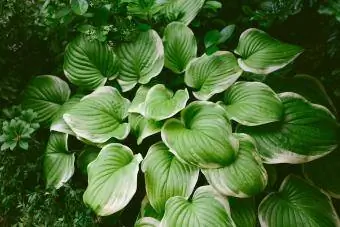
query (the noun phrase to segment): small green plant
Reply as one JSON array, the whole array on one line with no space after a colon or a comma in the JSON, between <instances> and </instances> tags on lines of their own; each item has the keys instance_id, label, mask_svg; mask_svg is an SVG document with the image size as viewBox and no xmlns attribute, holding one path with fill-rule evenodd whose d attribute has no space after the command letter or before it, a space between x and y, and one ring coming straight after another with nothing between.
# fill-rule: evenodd
<instances>
[{"instance_id":1,"label":"small green plant","mask_svg":"<svg viewBox=\"0 0 340 227\"><path fill-rule=\"evenodd\" d=\"M36 112L39 123L51 131L44 155L44 175L47 188L60 189L74 174L76 161L89 181L83 196L84 203L100 216L119 214L130 203L137 191L144 191L138 183L139 172L143 172L146 193L135 226L193 226L256 226L258 221L261 226L283 227L298 226L305 222L307 226L339 226L339 220L329 197L339 197L340 191L338 176L334 175L339 164L338 157L323 170L323 160L338 155L338 123L333 113L310 96L285 89L281 92L275 92L266 82L248 81L244 79L245 74L267 76L291 64L304 51L301 47L279 41L263 31L255 28L249 28L241 33L237 46L233 51L215 50L208 54L201 53L193 31L188 26L203 6L205 1L187 0L172 1L124 1L129 11L142 21L155 21L159 18L167 18L165 27L143 29L135 39L112 47L105 40L81 35L68 44L65 51L63 68L66 78L74 85L80 88L76 94L72 92L67 82L56 76L44 75L35 77L24 91L22 106ZM292 175L286 176L278 191L271 188L275 166L282 163L301 164L305 179ZM70 145L69 137L74 137L85 144L79 157ZM76 10L79 15L87 12L86 1L71 1L78 4ZM219 38L205 47L217 46L221 37L221 32ZM328 178L326 182L319 171L326 171ZM254 199L260 195L260 203ZM316 90L323 90L318 85Z\"/></svg>"},{"instance_id":2,"label":"small green plant","mask_svg":"<svg viewBox=\"0 0 340 227\"><path fill-rule=\"evenodd\" d=\"M1 121L2 123L2 128L0 137L1 151L9 149L13 151L13 150L19 146L22 149L27 150L33 133L40 127L38 122L37 115L32 109L26 110L21 110L21 106L14 106L9 109L2 110L6 120Z\"/></svg>"}]
</instances>

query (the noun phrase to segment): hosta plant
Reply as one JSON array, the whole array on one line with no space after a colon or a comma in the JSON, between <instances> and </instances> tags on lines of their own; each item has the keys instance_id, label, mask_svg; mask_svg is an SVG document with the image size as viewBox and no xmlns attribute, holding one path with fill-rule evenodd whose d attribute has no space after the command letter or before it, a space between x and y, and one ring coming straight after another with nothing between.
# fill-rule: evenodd
<instances>
[{"instance_id":1,"label":"hosta plant","mask_svg":"<svg viewBox=\"0 0 340 227\"><path fill-rule=\"evenodd\" d=\"M204 1L167 1L158 8L149 7L151 14L162 14L175 21L158 31L151 29L141 32L135 41L112 48L104 43L81 36L69 43L65 51L64 70L66 78L74 85L79 87L78 92L73 92L67 82L56 76L44 75L35 77L28 86L24 94L23 106L35 110L41 125L50 128L51 134L46 148L44 171L47 187L59 188L73 176L76 162L87 176L88 184L83 197L84 203L100 216L106 216L123 211L137 192L146 192L135 226L243 226L271 226L275 227L298 226L339 226L339 220L329 197L339 197L339 178L335 173L338 167L336 161L325 170L331 177L328 182L321 177L322 160L338 154L338 125L335 115L325 107L291 91L277 93L265 83L245 80L243 74L269 74L280 69L293 62L303 51L301 47L282 42L255 28L246 29L241 35L236 50L221 50L211 54L200 53L194 34L188 26ZM306 179L293 175L286 176L278 192L268 189L271 177L270 167L279 163L302 164ZM84 151L79 155L68 146L70 136L84 143ZM173 18L173 12L183 2L183 16ZM130 6L137 12L138 3ZM254 199L255 195L262 200L260 204ZM144 178L145 185L139 183L139 178ZM166 81L178 81L173 84Z\"/></svg>"}]
</instances>

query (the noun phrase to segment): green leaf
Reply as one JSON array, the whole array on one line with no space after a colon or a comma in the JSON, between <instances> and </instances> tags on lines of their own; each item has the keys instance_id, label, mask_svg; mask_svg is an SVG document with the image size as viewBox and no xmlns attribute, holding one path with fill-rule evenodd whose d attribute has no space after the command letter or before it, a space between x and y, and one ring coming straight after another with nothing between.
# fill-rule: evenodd
<instances>
[{"instance_id":1,"label":"green leaf","mask_svg":"<svg viewBox=\"0 0 340 227\"><path fill-rule=\"evenodd\" d=\"M165 16L165 18L169 21L178 21L184 23L185 25L189 25L199 12L203 5L205 1L206 0L171 0L166 3L162 9L161 8L160 14Z\"/></svg>"},{"instance_id":2,"label":"green leaf","mask_svg":"<svg viewBox=\"0 0 340 227\"><path fill-rule=\"evenodd\" d=\"M217 11L218 9L222 8L222 3L221 3L218 1L206 1L203 7L204 8L209 9L213 9L211 10Z\"/></svg>"},{"instance_id":3,"label":"green leaf","mask_svg":"<svg viewBox=\"0 0 340 227\"><path fill-rule=\"evenodd\" d=\"M279 122L253 127L240 126L236 131L246 133L253 137L257 143L257 147L260 155L266 163L274 164L277 163L304 163L321 157L333 151L337 146L337 123L334 116L325 107L315 104L309 102L301 96L295 93L288 92L279 94L284 107L283 119Z\"/></svg>"},{"instance_id":4,"label":"green leaf","mask_svg":"<svg viewBox=\"0 0 340 227\"><path fill-rule=\"evenodd\" d=\"M130 1L127 7L128 13L144 20L149 20L162 8L162 4L160 4L155 0L137 0L133 1Z\"/></svg>"},{"instance_id":5,"label":"green leaf","mask_svg":"<svg viewBox=\"0 0 340 227\"><path fill-rule=\"evenodd\" d=\"M54 131L68 134L72 135L76 135L75 134L65 122L63 119L63 115L68 111L75 105L80 102L80 101L83 96L84 95L78 94L77 94L72 97L66 102L62 105L58 112L57 112L53 118L50 128L51 131Z\"/></svg>"},{"instance_id":6,"label":"green leaf","mask_svg":"<svg viewBox=\"0 0 340 227\"><path fill-rule=\"evenodd\" d=\"M87 167L89 163L96 159L100 150L98 147L90 146L85 146L85 147L82 152L81 152L77 158L77 166L84 175L88 174L87 173Z\"/></svg>"},{"instance_id":7,"label":"green leaf","mask_svg":"<svg viewBox=\"0 0 340 227\"><path fill-rule=\"evenodd\" d=\"M182 73L185 69L187 65L190 61L196 57L197 53L197 44L196 39L193 32L187 26L182 23L178 22L172 22L165 27L163 40L165 55L165 66L171 70L175 73Z\"/></svg>"},{"instance_id":8,"label":"green leaf","mask_svg":"<svg viewBox=\"0 0 340 227\"><path fill-rule=\"evenodd\" d=\"M301 225L315 227L320 226L335 227L339 226L339 220L329 197L324 194L318 189L310 185L303 180L295 176L291 175L286 177L281 186L278 192L272 192L263 199L259 207L259 218L261 226L276 227L300 227Z\"/></svg>"},{"instance_id":9,"label":"green leaf","mask_svg":"<svg viewBox=\"0 0 340 227\"><path fill-rule=\"evenodd\" d=\"M241 198L243 199L232 197L228 197L229 204L231 212L231 216L237 226L244 227L252 227L257 226L257 222L256 211L255 202L254 198Z\"/></svg>"},{"instance_id":10,"label":"green leaf","mask_svg":"<svg viewBox=\"0 0 340 227\"><path fill-rule=\"evenodd\" d=\"M235 52L242 57L238 59L239 66L245 71L254 73L259 74L268 74L284 67L290 63L304 51L301 47L289 44L283 43L269 36L269 35L262 31L254 28L250 28L243 32L240 37L238 45Z\"/></svg>"},{"instance_id":11,"label":"green leaf","mask_svg":"<svg viewBox=\"0 0 340 227\"><path fill-rule=\"evenodd\" d=\"M174 196L181 196L187 199L193 191L199 176L199 170L197 167L183 163L176 158L162 142L159 142L150 147L146 156L142 163L142 170L145 176L146 192L151 205L159 213L163 213L165 208L165 204L168 199Z\"/></svg>"},{"instance_id":12,"label":"green leaf","mask_svg":"<svg viewBox=\"0 0 340 227\"><path fill-rule=\"evenodd\" d=\"M239 140L239 149L233 162L221 168L213 169L202 169L201 171L205 176L210 185L212 185L217 191L223 195L230 196L239 197L243 198L248 197L255 195L264 190L266 186L267 182L267 174L261 162L261 160L257 153L255 143L251 137L245 134L234 134Z\"/></svg>"},{"instance_id":13,"label":"green leaf","mask_svg":"<svg viewBox=\"0 0 340 227\"><path fill-rule=\"evenodd\" d=\"M64 70L65 76L69 79L71 83L84 88L90 90L96 89L97 87L102 86L106 83L107 79L115 79L118 75L118 61L116 56L112 49L107 45L97 40L90 40L85 36L80 36L67 45L65 52L64 63Z\"/></svg>"},{"instance_id":14,"label":"green leaf","mask_svg":"<svg viewBox=\"0 0 340 227\"><path fill-rule=\"evenodd\" d=\"M141 85L143 86L140 86L136 92L136 93L132 101L128 111L130 112L128 113L139 113L143 112L144 104L147 94L150 89L151 88Z\"/></svg>"},{"instance_id":15,"label":"green leaf","mask_svg":"<svg viewBox=\"0 0 340 227\"><path fill-rule=\"evenodd\" d=\"M333 111L333 114L337 112L333 102L332 101L322 83L316 78L312 76L305 74L298 74L291 77L274 75L268 75L266 78L265 83L271 87L276 93L287 92L293 92L297 93L301 95L311 102L322 105Z\"/></svg>"},{"instance_id":16,"label":"green leaf","mask_svg":"<svg viewBox=\"0 0 340 227\"><path fill-rule=\"evenodd\" d=\"M220 39L218 41L219 44L222 43L226 42L229 38L230 39L234 32L236 27L233 23L232 25L229 25L223 28L220 32Z\"/></svg>"},{"instance_id":17,"label":"green leaf","mask_svg":"<svg viewBox=\"0 0 340 227\"><path fill-rule=\"evenodd\" d=\"M118 82L122 88L123 92L128 91L135 87L136 83L145 84L149 83L151 79L159 75L162 70L164 63L164 50L161 38L159 36L156 31L152 30L147 30L149 31L141 32L137 39L133 42L129 43L125 43L119 46L117 53L121 64Z\"/></svg>"},{"instance_id":18,"label":"green leaf","mask_svg":"<svg viewBox=\"0 0 340 227\"><path fill-rule=\"evenodd\" d=\"M157 213L155 209L151 206L150 202L147 197L148 196L145 196L142 201L140 211L138 218L151 217L156 219L157 220L161 220L163 216L163 212L162 214Z\"/></svg>"},{"instance_id":19,"label":"green leaf","mask_svg":"<svg viewBox=\"0 0 340 227\"><path fill-rule=\"evenodd\" d=\"M339 173L340 163L340 150L337 149L326 156L303 165L303 170L304 176L318 187L324 191L332 197L340 199L340 177Z\"/></svg>"},{"instance_id":20,"label":"green leaf","mask_svg":"<svg viewBox=\"0 0 340 227\"><path fill-rule=\"evenodd\" d=\"M163 120L169 118L173 116L185 108L186 104L189 99L189 94L187 90L178 90L175 94L170 90L169 90L162 84L158 84L149 89L145 98L144 104L141 105L138 112L148 119L153 119L157 121Z\"/></svg>"},{"instance_id":21,"label":"green leaf","mask_svg":"<svg viewBox=\"0 0 340 227\"><path fill-rule=\"evenodd\" d=\"M145 217L140 219L135 223L134 227L159 227L160 222L156 219L151 217Z\"/></svg>"},{"instance_id":22,"label":"green leaf","mask_svg":"<svg viewBox=\"0 0 340 227\"><path fill-rule=\"evenodd\" d=\"M215 192L210 186L202 186L197 189L194 194L192 200L189 201L185 198L180 196L176 196L169 199L166 204L165 213L160 225L160 226L165 227L181 226L196 227L221 226L222 227L237 227L233 221L230 216L229 211L229 207L228 200L224 197Z\"/></svg>"},{"instance_id":23,"label":"green leaf","mask_svg":"<svg viewBox=\"0 0 340 227\"><path fill-rule=\"evenodd\" d=\"M218 42L221 36L220 32L217 30L213 30L209 31L205 34L204 39L204 44L206 49L214 45L218 44Z\"/></svg>"},{"instance_id":24,"label":"green leaf","mask_svg":"<svg viewBox=\"0 0 340 227\"><path fill-rule=\"evenodd\" d=\"M45 126L49 126L50 123L61 107L69 98L71 92L69 87L67 83L56 76L46 75L36 76L29 84L25 90L23 97L22 104L24 109L31 109L36 112L38 116L37 120Z\"/></svg>"},{"instance_id":25,"label":"green leaf","mask_svg":"<svg viewBox=\"0 0 340 227\"><path fill-rule=\"evenodd\" d=\"M82 15L86 13L88 9L89 4L88 4L87 0L70 0L70 2L71 8L74 13L78 15Z\"/></svg>"},{"instance_id":26,"label":"green leaf","mask_svg":"<svg viewBox=\"0 0 340 227\"><path fill-rule=\"evenodd\" d=\"M115 138L121 140L125 139L129 133L130 129L129 124L124 122L128 115L127 111L131 102L120 95L117 89L109 86L105 86L99 88L90 94L86 96L77 104L73 106L73 108L63 115L64 120L76 135L89 141L95 143L104 143L110 139Z\"/></svg>"},{"instance_id":27,"label":"green leaf","mask_svg":"<svg viewBox=\"0 0 340 227\"><path fill-rule=\"evenodd\" d=\"M132 198L136 191L137 187L137 176L139 169L139 164L142 160L142 156L140 154L134 155L132 151L127 147L121 144L113 143L115 144L109 144L103 147L96 159L88 165L88 186L83 196L84 203L91 207L98 216L106 216L118 212L126 206Z\"/></svg>"},{"instance_id":28,"label":"green leaf","mask_svg":"<svg viewBox=\"0 0 340 227\"><path fill-rule=\"evenodd\" d=\"M245 82L241 81L243 82L238 82L231 86L225 93L224 99L223 101L225 105L224 106L227 112L229 119L234 120L242 125L253 126L264 124L281 120L283 112L283 106L281 101L278 96L271 88L264 84L260 82Z\"/></svg>"},{"instance_id":29,"label":"green leaf","mask_svg":"<svg viewBox=\"0 0 340 227\"><path fill-rule=\"evenodd\" d=\"M65 134L56 132L51 134L46 148L43 165L44 170L44 174L46 182L46 188L53 187L58 189L71 178L74 172L74 165L75 157L73 153L69 153L67 143L68 138L68 134Z\"/></svg>"},{"instance_id":30,"label":"green leaf","mask_svg":"<svg viewBox=\"0 0 340 227\"><path fill-rule=\"evenodd\" d=\"M223 167L231 162L235 159L238 148L238 140L232 135L230 123L225 110L220 106L214 103L205 101L196 101L188 105L181 113L181 120L173 119L167 120L162 129L161 134L163 142L169 147L171 152L178 158L190 164L198 166L202 168L216 168Z\"/></svg>"},{"instance_id":31,"label":"green leaf","mask_svg":"<svg viewBox=\"0 0 340 227\"><path fill-rule=\"evenodd\" d=\"M227 26L220 31L216 30L212 30L206 33L204 39L205 48L208 49L215 47L217 48L217 45L225 42L231 37L235 29L235 25L231 25Z\"/></svg>"},{"instance_id":32,"label":"green leaf","mask_svg":"<svg viewBox=\"0 0 340 227\"><path fill-rule=\"evenodd\" d=\"M162 126L163 122L152 120L154 119L147 119L141 115L137 113L129 113L128 121L130 125L132 133L137 137L137 144L140 145L144 139L161 131Z\"/></svg>"},{"instance_id":33,"label":"green leaf","mask_svg":"<svg viewBox=\"0 0 340 227\"><path fill-rule=\"evenodd\" d=\"M185 81L186 85L195 89L195 93L194 91L193 94L197 99L202 100L207 100L215 94L220 93L224 91L234 83L240 76L242 72L237 63L236 59L232 53L225 51L219 51L209 56L205 54L202 56L191 61L188 65L185 72Z\"/></svg>"}]
</instances>

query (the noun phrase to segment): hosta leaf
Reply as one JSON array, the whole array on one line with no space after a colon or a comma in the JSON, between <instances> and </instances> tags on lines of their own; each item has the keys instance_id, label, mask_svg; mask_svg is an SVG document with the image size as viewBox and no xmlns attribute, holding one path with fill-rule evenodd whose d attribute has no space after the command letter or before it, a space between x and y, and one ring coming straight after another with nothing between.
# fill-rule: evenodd
<instances>
[{"instance_id":1,"label":"hosta leaf","mask_svg":"<svg viewBox=\"0 0 340 227\"><path fill-rule=\"evenodd\" d=\"M132 101L128 111L130 112L128 113L141 113L143 112L144 104L147 94L150 88L142 85L143 86L140 86L136 92L136 93Z\"/></svg>"},{"instance_id":2,"label":"hosta leaf","mask_svg":"<svg viewBox=\"0 0 340 227\"><path fill-rule=\"evenodd\" d=\"M40 123L46 126L50 124L52 120L59 110L61 106L68 100L71 92L69 87L67 83L59 78L55 76L48 75L36 76L29 84L24 93L23 98L22 104L24 109L31 109L38 114L37 118Z\"/></svg>"},{"instance_id":3,"label":"hosta leaf","mask_svg":"<svg viewBox=\"0 0 340 227\"><path fill-rule=\"evenodd\" d=\"M163 122L152 120L154 119L147 119L141 115L136 113L130 113L128 119L131 129L132 133L137 137L137 144L140 145L144 139L161 131L162 126Z\"/></svg>"},{"instance_id":4,"label":"hosta leaf","mask_svg":"<svg viewBox=\"0 0 340 227\"><path fill-rule=\"evenodd\" d=\"M130 104L129 100L122 97L118 90L112 87L106 86L99 88L85 97L69 111L63 115L64 120L76 135L89 141L95 143L103 143L114 137L115 138L121 140L126 138L130 130L129 124L124 122L124 120L128 115L127 111Z\"/></svg>"},{"instance_id":5,"label":"hosta leaf","mask_svg":"<svg viewBox=\"0 0 340 227\"><path fill-rule=\"evenodd\" d=\"M332 197L340 199L340 177L339 173L340 167L340 150L338 149L331 153L326 156L303 165L303 171L306 178L312 182L321 189L327 193Z\"/></svg>"},{"instance_id":6,"label":"hosta leaf","mask_svg":"<svg viewBox=\"0 0 340 227\"><path fill-rule=\"evenodd\" d=\"M95 89L100 86L102 86L106 83L107 79L113 79L117 77L118 73L118 61L116 56L112 49L107 45L97 40L90 40L85 36L80 36L67 45L65 52L64 63L64 72L66 76L70 81L72 83L83 88L91 90Z\"/></svg>"},{"instance_id":7,"label":"hosta leaf","mask_svg":"<svg viewBox=\"0 0 340 227\"><path fill-rule=\"evenodd\" d=\"M71 8L73 12L79 15L81 15L85 14L88 9L89 4L88 4L87 0L70 0L70 2Z\"/></svg>"},{"instance_id":8,"label":"hosta leaf","mask_svg":"<svg viewBox=\"0 0 340 227\"><path fill-rule=\"evenodd\" d=\"M259 74L268 74L281 68L287 65L291 62L301 54L303 50L301 47L289 44L283 43L271 37L266 33L260 30L254 28L250 28L243 32L240 37L238 45L235 52L242 57L238 59L239 66L245 71L254 73Z\"/></svg>"},{"instance_id":9,"label":"hosta leaf","mask_svg":"<svg viewBox=\"0 0 340 227\"><path fill-rule=\"evenodd\" d=\"M224 98L225 108L227 112L229 118L236 121L241 124L249 126L254 126L264 124L281 120L283 112L283 106L281 101L279 98L271 88L264 84L259 82L237 82L228 89L225 94Z\"/></svg>"},{"instance_id":10,"label":"hosta leaf","mask_svg":"<svg viewBox=\"0 0 340 227\"><path fill-rule=\"evenodd\" d=\"M332 101L328 95L326 90L321 82L316 78L312 76L305 74L298 74L291 77L274 75L268 75L266 78L265 83L271 87L276 93L287 92L293 92L297 93L301 95L311 102L322 105L330 109L334 113L336 113L336 109Z\"/></svg>"},{"instance_id":11,"label":"hosta leaf","mask_svg":"<svg viewBox=\"0 0 340 227\"><path fill-rule=\"evenodd\" d=\"M187 199L193 191L198 179L199 171L197 167L183 163L176 158L162 142L160 142L151 146L142 164L142 170L145 175L146 192L150 203L158 213L163 213L164 211L166 201L173 196L181 196Z\"/></svg>"},{"instance_id":12,"label":"hosta leaf","mask_svg":"<svg viewBox=\"0 0 340 227\"><path fill-rule=\"evenodd\" d=\"M204 168L217 168L222 167L230 163L234 160L238 146L238 140L231 134L231 126L225 110L217 104L205 101L196 101L188 105L181 113L181 120L173 119L167 120L162 129L161 134L163 142L169 147L171 152L176 155L176 157L188 163Z\"/></svg>"},{"instance_id":13,"label":"hosta leaf","mask_svg":"<svg viewBox=\"0 0 340 227\"><path fill-rule=\"evenodd\" d=\"M266 163L304 163L321 157L329 153L337 147L337 124L335 118L325 107L315 104L309 102L301 96L295 93L288 92L279 94L284 107L283 119L279 122L272 123L264 125L252 127L240 126L237 131L246 133L253 137L257 143L257 147L260 155Z\"/></svg>"},{"instance_id":14,"label":"hosta leaf","mask_svg":"<svg viewBox=\"0 0 340 227\"><path fill-rule=\"evenodd\" d=\"M192 59L196 57L197 53L197 45L195 37L193 32L185 24L178 22L172 22L166 26L164 33L163 41L165 54L165 66L171 70L176 73L182 73L187 65Z\"/></svg>"},{"instance_id":15,"label":"hosta leaf","mask_svg":"<svg viewBox=\"0 0 340 227\"><path fill-rule=\"evenodd\" d=\"M185 81L186 85L195 89L194 95L197 99L202 100L207 100L215 94L220 93L224 91L229 87L238 79L242 72L237 63L236 59L232 53L225 51L218 51L211 55L204 55L191 61L188 65L186 69L185 76Z\"/></svg>"},{"instance_id":16,"label":"hosta leaf","mask_svg":"<svg viewBox=\"0 0 340 227\"><path fill-rule=\"evenodd\" d=\"M255 207L255 202L254 198L241 198L243 199L232 197L228 197L229 204L231 212L231 216L236 225L236 226L245 227L255 227L257 223L257 218L256 211L257 207Z\"/></svg>"},{"instance_id":17,"label":"hosta leaf","mask_svg":"<svg viewBox=\"0 0 340 227\"><path fill-rule=\"evenodd\" d=\"M166 119L171 117L185 108L186 104L189 99L189 94L187 90L179 90L174 93L170 90L166 88L163 84L157 84L150 89L147 94L144 103L142 110L140 113L144 116L149 119L153 119L158 121Z\"/></svg>"},{"instance_id":18,"label":"hosta leaf","mask_svg":"<svg viewBox=\"0 0 340 227\"><path fill-rule=\"evenodd\" d=\"M178 21L183 23L186 25L190 24L191 22L196 16L202 7L204 3L204 0L171 0L166 3L164 7L162 8L160 13L165 16L168 21Z\"/></svg>"},{"instance_id":19,"label":"hosta leaf","mask_svg":"<svg viewBox=\"0 0 340 227\"><path fill-rule=\"evenodd\" d=\"M139 169L139 164L142 160L142 156L140 154L134 155L130 149L123 145L114 143L116 144L109 144L103 147L96 159L88 165L88 186L83 196L84 203L91 207L99 216L106 216L117 212L124 208L132 198L136 191L137 187L137 176Z\"/></svg>"},{"instance_id":20,"label":"hosta leaf","mask_svg":"<svg viewBox=\"0 0 340 227\"><path fill-rule=\"evenodd\" d=\"M55 131L64 133L72 135L75 135L73 131L70 128L65 122L63 118L63 114L64 114L69 110L75 105L80 102L80 101L83 96L84 95L77 94L72 97L66 102L62 105L58 112L57 112L53 118L50 129L51 131Z\"/></svg>"},{"instance_id":21,"label":"hosta leaf","mask_svg":"<svg viewBox=\"0 0 340 227\"><path fill-rule=\"evenodd\" d=\"M220 193L224 195L244 198L252 196L262 191L265 187L267 183L267 174L261 162L261 160L257 153L257 151L254 142L251 137L245 134L234 134L239 140L239 149L233 162L221 168L213 169L202 169L202 172L205 176L210 185L211 185Z\"/></svg>"},{"instance_id":22,"label":"hosta leaf","mask_svg":"<svg viewBox=\"0 0 340 227\"><path fill-rule=\"evenodd\" d=\"M157 219L150 217L145 217L140 219L135 223L134 227L158 227L160 225L160 221L157 220Z\"/></svg>"},{"instance_id":23,"label":"hosta leaf","mask_svg":"<svg viewBox=\"0 0 340 227\"><path fill-rule=\"evenodd\" d=\"M335 227L339 226L339 220L329 197L324 194L318 189L310 185L303 180L290 174L283 182L278 192L272 192L263 199L259 207L259 218L261 226L276 227L298 227L302 226L315 227L319 226L326 227Z\"/></svg>"},{"instance_id":24,"label":"hosta leaf","mask_svg":"<svg viewBox=\"0 0 340 227\"><path fill-rule=\"evenodd\" d=\"M202 186L196 190L191 201L189 201L185 198L180 196L176 196L169 199L166 204L165 213L160 225L162 227L184 226L187 227L209 227L213 226L226 227L235 226L235 224L231 218L229 214L229 209L228 200L224 197L215 192L210 186Z\"/></svg>"},{"instance_id":25,"label":"hosta leaf","mask_svg":"<svg viewBox=\"0 0 340 227\"><path fill-rule=\"evenodd\" d=\"M118 82L124 92L132 89L138 83L142 84L146 84L153 78L159 75L163 67L164 63L164 50L161 38L159 36L156 31L152 30L147 30L149 31L142 32L134 42L130 43L125 43L121 45L118 49L117 54L120 60L121 64Z\"/></svg>"},{"instance_id":26,"label":"hosta leaf","mask_svg":"<svg viewBox=\"0 0 340 227\"><path fill-rule=\"evenodd\" d=\"M50 136L46 149L45 153L43 167L44 165L44 174L46 181L46 186L47 188L51 187L55 187L57 189L63 186L63 184L67 182L72 176L74 172L74 164L75 158L74 154L68 152L67 139L68 141L68 134L59 133L54 131Z\"/></svg>"}]
</instances>

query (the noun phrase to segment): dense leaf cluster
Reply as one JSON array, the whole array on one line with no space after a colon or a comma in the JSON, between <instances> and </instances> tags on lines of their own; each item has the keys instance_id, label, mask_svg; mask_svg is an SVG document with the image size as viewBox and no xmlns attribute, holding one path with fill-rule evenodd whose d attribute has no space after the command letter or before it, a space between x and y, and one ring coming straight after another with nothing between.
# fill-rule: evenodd
<instances>
[{"instance_id":1,"label":"dense leaf cluster","mask_svg":"<svg viewBox=\"0 0 340 227\"><path fill-rule=\"evenodd\" d=\"M339 125L337 121L337 109L331 98L337 95L336 85L332 84L333 96L329 97L323 85L314 77L304 74L296 74L296 68L311 57L309 44L285 37L283 42L275 39L278 32L273 29L268 32L253 27L272 28L304 13L304 9L320 9L319 13L335 16L329 26L336 26L336 2L331 1L321 5L316 1L251 1L238 2L179 0L173 1L127 0L119 1L61 0L39 3L39 13L34 14L35 19L33 28L49 44L53 40L58 61L53 64L60 68L49 70L63 76L42 75L34 77L24 90L22 104L26 111L15 108L5 110L1 137L2 149L15 151L3 153L1 157L9 164L0 168L0 180L11 183L0 188L3 195L0 217L0 224L68 226L93 226L111 224L133 226L272 226L298 226L301 221L310 226L339 226L339 219L333 204L339 196L339 178L336 173L339 167ZM242 6L239 10L241 17L218 15L220 8ZM336 61L337 55L336 44L323 53L323 57ZM37 153L26 160L28 152L36 148ZM3 26L10 21L11 15L5 14ZM19 149L28 149L30 143L29 151L19 155ZM18 192L13 185L28 189ZM35 131L41 124L42 128L36 137ZM47 144L38 144L37 138ZM36 171L38 178L31 180ZM318 69L321 63L311 66ZM14 94L18 90L9 88Z\"/></svg>"}]
</instances>

